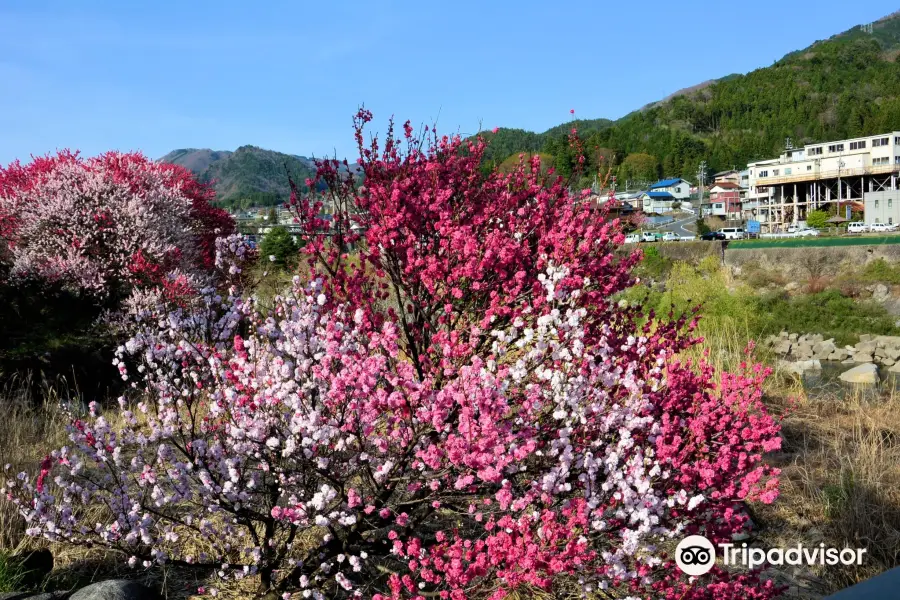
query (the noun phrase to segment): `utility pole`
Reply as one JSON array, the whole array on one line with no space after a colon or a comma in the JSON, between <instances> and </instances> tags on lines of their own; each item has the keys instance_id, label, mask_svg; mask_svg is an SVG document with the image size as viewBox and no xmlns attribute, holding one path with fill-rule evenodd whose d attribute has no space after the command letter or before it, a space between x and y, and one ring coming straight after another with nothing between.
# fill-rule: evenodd
<instances>
[{"instance_id":1,"label":"utility pole","mask_svg":"<svg viewBox=\"0 0 900 600\"><path fill-rule=\"evenodd\" d=\"M698 177L698 192L699 190L698 199L698 209L700 217L703 217L702 208L704 187L706 175L707 162L702 161L699 166L697 175Z\"/></svg>"},{"instance_id":2,"label":"utility pole","mask_svg":"<svg viewBox=\"0 0 900 600\"><path fill-rule=\"evenodd\" d=\"M841 175L841 171L845 164L841 156L838 165L838 181L837 179L838 189L837 211L836 216L841 218L841 208L842 192Z\"/></svg>"}]
</instances>

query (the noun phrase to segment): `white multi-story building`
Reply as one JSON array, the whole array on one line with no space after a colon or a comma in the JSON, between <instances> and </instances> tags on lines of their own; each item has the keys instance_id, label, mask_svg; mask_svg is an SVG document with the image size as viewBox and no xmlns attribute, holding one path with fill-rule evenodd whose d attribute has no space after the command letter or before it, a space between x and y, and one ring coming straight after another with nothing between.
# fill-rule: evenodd
<instances>
[{"instance_id":1,"label":"white multi-story building","mask_svg":"<svg viewBox=\"0 0 900 600\"><path fill-rule=\"evenodd\" d=\"M778 231L789 225L805 220L807 212L837 203L862 202L865 193L897 189L897 177L900 172L900 131L846 140L807 145L802 148L788 148L779 158L749 163L749 189L742 209L746 218L760 221L765 231Z\"/></svg>"}]
</instances>

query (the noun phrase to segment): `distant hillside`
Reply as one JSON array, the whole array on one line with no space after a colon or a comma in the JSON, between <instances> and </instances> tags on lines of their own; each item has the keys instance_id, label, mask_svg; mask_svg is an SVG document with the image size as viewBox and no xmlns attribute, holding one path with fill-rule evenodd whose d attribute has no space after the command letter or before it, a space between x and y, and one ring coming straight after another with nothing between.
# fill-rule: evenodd
<instances>
[{"instance_id":1,"label":"distant hillside","mask_svg":"<svg viewBox=\"0 0 900 600\"><path fill-rule=\"evenodd\" d=\"M748 161L778 155L789 136L795 145L900 129L900 13L894 13L868 26L858 26L788 55L773 65L741 76L736 74L688 88L587 133L584 129L588 163L595 167L600 156L614 156L619 167L619 180L659 176L680 176L694 181L700 161L706 161L711 172L744 166ZM504 143L491 159L500 163L513 153L541 151L555 156L558 171L564 175L576 161L562 138L572 125L566 122L544 134L500 129L496 137ZM641 173L623 167L628 155L640 156ZM655 169L642 170L650 164L645 155L655 160Z\"/></svg>"},{"instance_id":2,"label":"distant hillside","mask_svg":"<svg viewBox=\"0 0 900 600\"><path fill-rule=\"evenodd\" d=\"M298 185L304 186L304 181L314 175L315 167L312 160L304 157L286 154L247 145L233 151L215 151L208 149L182 149L171 152L159 160L163 162L181 165L195 173L202 182L214 182L218 203L224 206L265 206L278 204L288 199L290 195L288 173Z\"/></svg>"}]
</instances>

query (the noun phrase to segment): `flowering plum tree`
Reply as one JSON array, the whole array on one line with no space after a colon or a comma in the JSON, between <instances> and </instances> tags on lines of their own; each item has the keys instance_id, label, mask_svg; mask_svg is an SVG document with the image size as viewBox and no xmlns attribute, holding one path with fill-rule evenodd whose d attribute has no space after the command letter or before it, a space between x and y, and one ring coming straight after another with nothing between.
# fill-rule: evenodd
<instances>
[{"instance_id":1,"label":"flowering plum tree","mask_svg":"<svg viewBox=\"0 0 900 600\"><path fill-rule=\"evenodd\" d=\"M215 254L214 239L234 232L234 222L227 213L210 205L213 195L212 189L195 181L190 173L181 167L153 162L139 154L107 153L89 160L66 151L51 156L38 158L24 166L16 162L0 170L0 236L6 243L5 253L13 277L33 277L62 284L66 288L102 297L128 292L134 284L158 283L165 272L177 268L189 271L211 268Z\"/></svg>"},{"instance_id":2,"label":"flowering plum tree","mask_svg":"<svg viewBox=\"0 0 900 600\"><path fill-rule=\"evenodd\" d=\"M132 299L137 328L119 351L118 365L134 391L121 399L121 419L98 415L70 426L71 445L49 453L38 474L8 474L5 490L31 524L29 533L77 544L99 544L120 551L133 566L167 563L215 570L221 577L256 578L261 592L319 598L506 598L512 591L615 597L687 599L771 598L779 591L756 572L733 574L717 568L696 581L680 573L669 554L680 536L701 533L715 542L729 539L747 526L743 501L771 502L777 494L777 472L763 464L762 454L779 446L779 425L761 404L762 367L744 364L740 373L716 375L708 364L682 361L678 354L695 343L686 318L658 319L613 297L633 282L629 270L640 257L618 254L618 225L533 167L506 174L480 172L483 144L443 137L418 138L406 124L404 138L362 143L368 113L361 111L356 125L365 184L357 189L334 161L319 168L338 210L331 223L319 219L317 202L295 195L291 201L307 234L307 273L267 311L236 287L223 294L208 288L201 297L177 306L150 291ZM241 243L221 240L219 262L239 276ZM105 516L93 523L81 518L86 506L104 507Z\"/></svg>"}]
</instances>

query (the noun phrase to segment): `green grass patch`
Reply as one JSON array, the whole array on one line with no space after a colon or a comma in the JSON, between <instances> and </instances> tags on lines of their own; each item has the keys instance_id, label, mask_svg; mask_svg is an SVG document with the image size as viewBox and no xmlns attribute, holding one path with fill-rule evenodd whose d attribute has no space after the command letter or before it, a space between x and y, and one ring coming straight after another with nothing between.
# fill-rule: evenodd
<instances>
[{"instance_id":1,"label":"green grass patch","mask_svg":"<svg viewBox=\"0 0 900 600\"><path fill-rule=\"evenodd\" d=\"M817 247L838 247L855 246L900 244L900 234L896 235L876 236L827 237L739 240L728 243L726 250L739 249L784 248Z\"/></svg>"},{"instance_id":2,"label":"green grass patch","mask_svg":"<svg viewBox=\"0 0 900 600\"><path fill-rule=\"evenodd\" d=\"M746 339L762 339L767 335L781 332L822 334L826 338L834 338L838 345L857 343L860 334L900 335L900 329L895 326L896 319L878 304L860 300L832 289L813 294L791 296L782 291L758 296L750 285L730 279L715 257L706 257L696 267L683 262L676 262L670 270L664 290L650 289L642 285L626 291L621 297L631 303L640 303L655 310L657 315L666 315L671 311L676 315L685 314L697 305L701 306L700 334L704 336L717 335L723 331L741 331L746 333ZM885 265L871 267L874 276L882 277Z\"/></svg>"},{"instance_id":3,"label":"green grass patch","mask_svg":"<svg viewBox=\"0 0 900 600\"><path fill-rule=\"evenodd\" d=\"M838 290L832 289L813 294L790 297L784 293L771 294L757 298L757 307L764 316L762 320L764 327L760 330L761 334L777 333L783 331L795 333L818 333L828 338L834 338L836 343L840 345L852 344L858 341L860 334L891 335L900 335L900 330L895 325L895 319L880 305L845 296Z\"/></svg>"},{"instance_id":4,"label":"green grass patch","mask_svg":"<svg viewBox=\"0 0 900 600\"><path fill-rule=\"evenodd\" d=\"M859 276L860 280L867 282L877 283L900 284L900 266L889 262L880 258L866 264L862 272Z\"/></svg>"},{"instance_id":5,"label":"green grass patch","mask_svg":"<svg viewBox=\"0 0 900 600\"><path fill-rule=\"evenodd\" d=\"M24 574L19 564L11 559L9 554L0 551L0 593L20 591L20 586L24 578Z\"/></svg>"}]
</instances>

